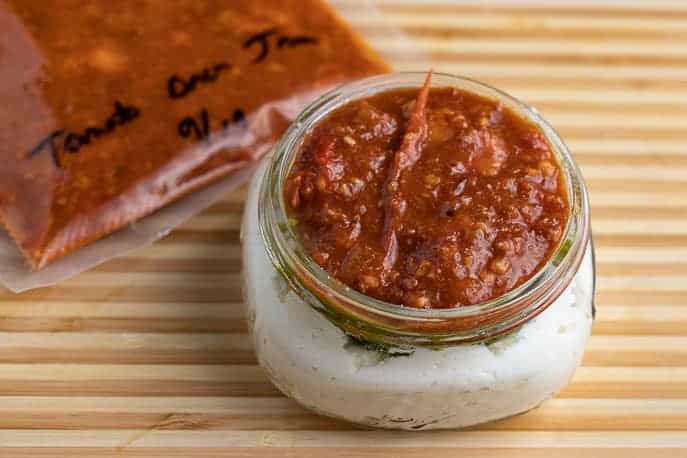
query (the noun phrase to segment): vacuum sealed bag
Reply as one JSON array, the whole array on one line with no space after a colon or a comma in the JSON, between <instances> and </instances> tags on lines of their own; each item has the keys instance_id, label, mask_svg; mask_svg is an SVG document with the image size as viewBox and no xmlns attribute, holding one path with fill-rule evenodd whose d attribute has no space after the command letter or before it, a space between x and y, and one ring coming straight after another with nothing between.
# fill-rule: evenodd
<instances>
[{"instance_id":1,"label":"vacuum sealed bag","mask_svg":"<svg viewBox=\"0 0 687 458\"><path fill-rule=\"evenodd\" d=\"M155 240L193 214L209 205L229 189L245 181L259 158L266 153L306 103L325 90L352 79L388 71L387 65L321 0L44 0L40 1L0 0L0 159L0 224L7 233L0 235L0 281L15 292L52 284L119 254Z\"/></svg>"}]
</instances>

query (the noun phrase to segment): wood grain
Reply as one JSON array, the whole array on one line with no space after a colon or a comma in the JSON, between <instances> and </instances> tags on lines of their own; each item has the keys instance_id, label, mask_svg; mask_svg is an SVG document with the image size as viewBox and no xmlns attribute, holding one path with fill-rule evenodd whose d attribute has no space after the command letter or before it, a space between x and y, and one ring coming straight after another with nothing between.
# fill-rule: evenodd
<instances>
[{"instance_id":1,"label":"wood grain","mask_svg":"<svg viewBox=\"0 0 687 458\"><path fill-rule=\"evenodd\" d=\"M687 3L679 1L515 1L377 0L375 15L360 9L368 0L338 0L334 2L366 37L401 69L427 68L466 75L500 87L537 107L565 138L581 166L590 189L598 258L598 315L583 363L569 387L556 398L525 415L460 432L406 433L360 430L350 425L310 414L279 394L256 364L241 311L239 231L245 188L232 193L159 243L110 262L54 287L16 295L0 290L0 456L35 457L163 456L446 457L585 457L687 457L687 47ZM409 40L388 36L388 25L402 27Z\"/></svg>"}]
</instances>

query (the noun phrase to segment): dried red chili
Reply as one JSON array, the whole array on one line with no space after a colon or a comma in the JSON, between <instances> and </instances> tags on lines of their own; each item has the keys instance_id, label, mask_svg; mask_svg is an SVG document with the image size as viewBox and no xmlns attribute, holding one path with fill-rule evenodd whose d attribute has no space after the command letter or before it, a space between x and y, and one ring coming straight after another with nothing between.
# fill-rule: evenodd
<instances>
[{"instance_id":1,"label":"dried red chili","mask_svg":"<svg viewBox=\"0 0 687 458\"><path fill-rule=\"evenodd\" d=\"M413 110L409 117L405 131L399 148L394 154L383 189L383 204L385 212L382 243L384 248L383 269L384 274L388 273L395 263L398 252L398 243L396 233L398 222L405 210L405 204L399 193L401 174L407 169L411 168L419 158L428 135L428 128L426 114L426 106L431 76L430 71L414 103Z\"/></svg>"}]
</instances>

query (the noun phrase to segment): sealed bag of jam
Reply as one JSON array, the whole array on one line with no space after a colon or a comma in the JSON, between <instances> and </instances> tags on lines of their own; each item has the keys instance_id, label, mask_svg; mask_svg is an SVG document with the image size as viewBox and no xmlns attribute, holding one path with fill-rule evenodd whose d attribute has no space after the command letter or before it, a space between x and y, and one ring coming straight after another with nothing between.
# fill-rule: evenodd
<instances>
[{"instance_id":1,"label":"sealed bag of jam","mask_svg":"<svg viewBox=\"0 0 687 458\"><path fill-rule=\"evenodd\" d=\"M0 223L6 232L0 238L0 280L10 289L18 291L51 284L126 251L155 240L247 178L257 160L266 153L305 104L326 89L352 79L387 71L389 67L321 0L131 0L46 0L42 1L0 0Z\"/></svg>"}]
</instances>

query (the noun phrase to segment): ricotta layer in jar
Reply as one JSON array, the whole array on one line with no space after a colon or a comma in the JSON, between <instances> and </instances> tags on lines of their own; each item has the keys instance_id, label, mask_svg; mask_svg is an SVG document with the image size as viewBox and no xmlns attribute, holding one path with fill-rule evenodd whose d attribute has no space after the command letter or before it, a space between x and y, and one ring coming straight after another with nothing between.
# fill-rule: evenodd
<instances>
[{"instance_id":1,"label":"ricotta layer in jar","mask_svg":"<svg viewBox=\"0 0 687 458\"><path fill-rule=\"evenodd\" d=\"M388 303L334 279L303 247L285 210L288 203L287 179L305 138L321 120L346 103L385 91L420 87L424 75L411 73L381 76L345 86L321 98L303 113L253 179L247 202L243 226L244 293L248 319L258 359L275 385L287 395L316 412L368 426L405 429L458 428L523 413L556 394L568 383L581 359L584 346L591 329L594 276L593 256L589 239L589 212L586 192L577 166L555 132L528 107L500 92L476 82L447 75L434 75L433 84L438 88L451 87L485 97L537 126L548 143L560 168L569 207L568 219L548 259L529 277L511 284L500 296L457 296L465 304L448 306L429 302ZM424 282L423 294L432 298L448 297L431 291L432 282ZM492 277L481 281L495 285Z\"/></svg>"}]
</instances>

